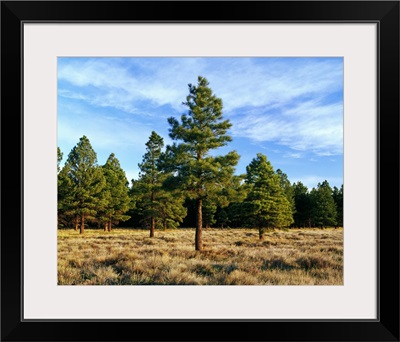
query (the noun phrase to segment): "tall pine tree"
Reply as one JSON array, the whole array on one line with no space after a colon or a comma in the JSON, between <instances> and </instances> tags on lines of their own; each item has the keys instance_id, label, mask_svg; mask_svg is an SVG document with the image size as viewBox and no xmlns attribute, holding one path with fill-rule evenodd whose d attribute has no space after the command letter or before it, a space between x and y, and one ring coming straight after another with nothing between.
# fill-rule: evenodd
<instances>
[{"instance_id":1,"label":"tall pine tree","mask_svg":"<svg viewBox=\"0 0 400 342\"><path fill-rule=\"evenodd\" d=\"M133 182L133 193L135 193L137 198L137 211L140 211L141 215L150 228L150 237L154 236L156 227L167 229L168 228L176 228L186 215L186 209L183 205L183 198L182 194L174 189L169 187L167 180L169 174L164 168L165 159L162 150L164 145L163 138L153 131L152 132L146 145L146 152L143 157L142 163L138 164L140 171L139 176L139 180Z\"/></svg>"},{"instance_id":2,"label":"tall pine tree","mask_svg":"<svg viewBox=\"0 0 400 342\"><path fill-rule=\"evenodd\" d=\"M246 169L247 173L247 177L246 182L251 185L251 189L244 203L245 208L248 218L248 222L252 225L258 227L259 231L259 238L263 240L264 234L266 229L288 226L293 223L293 217L291 204L288 200L284 191L280 184L280 179L279 174L275 173L271 164L265 155L258 153L256 158L253 159Z\"/></svg>"},{"instance_id":3,"label":"tall pine tree","mask_svg":"<svg viewBox=\"0 0 400 342\"><path fill-rule=\"evenodd\" d=\"M336 226L337 222L337 216L336 205L334 199L332 195L332 189L326 179L321 183L317 183L317 188L313 188L310 193L311 202L312 206L312 215L315 226L322 228L332 226Z\"/></svg>"},{"instance_id":4,"label":"tall pine tree","mask_svg":"<svg viewBox=\"0 0 400 342\"><path fill-rule=\"evenodd\" d=\"M146 152L143 156L142 163L138 163L139 171L139 181L134 183L134 187L139 198L137 206L138 205L142 212L144 218L149 220L150 230L150 237L154 237L156 225L156 219L158 216L158 208L160 204L158 200L158 196L161 190L163 181L162 177L162 173L160 169L160 159L164 145L163 138L154 131L153 130L146 144Z\"/></svg>"},{"instance_id":5,"label":"tall pine tree","mask_svg":"<svg viewBox=\"0 0 400 342\"><path fill-rule=\"evenodd\" d=\"M119 160L116 158L114 153L111 153L102 169L106 180L106 184L103 192L107 195L103 196L104 202L102 207L102 220L104 224L104 231L112 231L112 223L117 223L120 221L126 221L131 217L125 214L130 208L131 200L129 194L129 183L126 177L124 170L121 168Z\"/></svg>"},{"instance_id":6,"label":"tall pine tree","mask_svg":"<svg viewBox=\"0 0 400 342\"><path fill-rule=\"evenodd\" d=\"M223 108L222 100L214 95L205 77L199 76L197 85L188 84L189 92L183 104L188 108L188 113L181 116L181 122L172 117L168 119L170 126L170 137L177 142L171 146L167 146L167 155L170 159L170 163L182 190L186 191L187 195L196 201L196 219L195 250L199 251L203 249L202 237L203 219L203 202L207 196L222 190L232 177L234 172L234 168L239 160L239 155L234 151L222 156L213 156L211 152L225 145L233 139L226 133L231 126L230 120L223 120L222 108Z\"/></svg>"},{"instance_id":7,"label":"tall pine tree","mask_svg":"<svg viewBox=\"0 0 400 342\"><path fill-rule=\"evenodd\" d=\"M294 223L296 227L311 227L312 223L312 211L311 200L310 195L308 189L302 182L298 181L299 182L293 184L294 194L295 207L294 218Z\"/></svg>"},{"instance_id":8,"label":"tall pine tree","mask_svg":"<svg viewBox=\"0 0 400 342\"><path fill-rule=\"evenodd\" d=\"M276 172L279 177L280 181L280 185L281 187L284 191L285 195L289 202L291 207L292 213L294 216L295 212L295 207L294 192L294 188L290 182L286 173L284 173L281 169L277 169Z\"/></svg>"},{"instance_id":9,"label":"tall pine tree","mask_svg":"<svg viewBox=\"0 0 400 342\"><path fill-rule=\"evenodd\" d=\"M101 167L97 165L97 154L93 149L88 138L84 135L80 139L76 146L75 145L69 154L64 167L71 184L68 206L68 211L75 215L75 227L77 228L80 221L80 233L83 234L85 226L86 220L94 219L99 209L101 198L101 193L105 187L106 181Z\"/></svg>"}]
</instances>

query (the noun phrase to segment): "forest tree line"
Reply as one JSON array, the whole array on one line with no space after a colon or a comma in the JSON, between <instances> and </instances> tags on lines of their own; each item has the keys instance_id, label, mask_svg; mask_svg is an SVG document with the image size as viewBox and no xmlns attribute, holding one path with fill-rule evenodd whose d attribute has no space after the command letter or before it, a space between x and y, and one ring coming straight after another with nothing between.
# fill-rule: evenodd
<instances>
[{"instance_id":1,"label":"forest tree line","mask_svg":"<svg viewBox=\"0 0 400 342\"><path fill-rule=\"evenodd\" d=\"M167 229L182 227L196 227L195 250L202 250L202 227L258 227L260 240L267 229L287 227L331 227L343 226L343 185L339 188L330 186L327 179L310 190L300 182L292 183L281 169L275 169L264 154L258 153L247 166L245 174L235 175L235 169L240 157L235 150L215 157L213 151L228 144L232 139L227 133L232 123L222 118L222 100L214 95L206 78L199 76L197 85L189 84L189 93L184 104L188 109L187 114L183 114L180 121L172 117L168 119L170 138L174 141L172 145L164 146L163 138L153 131L145 145L146 151L139 166L138 179L132 179L130 184L115 154L111 153L103 166L98 164L97 155L85 134L69 153L62 168L63 151L58 147L58 227L72 227L84 234L85 227L102 227L106 232L122 222L125 227L141 227L150 229L150 238L154 236L156 228Z\"/></svg>"}]
</instances>

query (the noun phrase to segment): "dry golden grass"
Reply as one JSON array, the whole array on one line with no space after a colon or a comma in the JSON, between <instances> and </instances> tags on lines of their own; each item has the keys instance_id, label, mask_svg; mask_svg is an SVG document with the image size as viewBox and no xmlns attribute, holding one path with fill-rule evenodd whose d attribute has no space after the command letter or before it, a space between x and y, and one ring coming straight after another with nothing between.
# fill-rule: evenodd
<instances>
[{"instance_id":1,"label":"dry golden grass","mask_svg":"<svg viewBox=\"0 0 400 342\"><path fill-rule=\"evenodd\" d=\"M209 229L203 231L204 251L196 252L194 248L194 229L183 229L156 231L155 237L149 239L147 230L125 229L115 229L111 232L87 229L83 236L73 230L58 230L58 285L65 285L343 285L343 229L302 229L276 230L265 233L265 240L259 240L257 229Z\"/></svg>"}]
</instances>

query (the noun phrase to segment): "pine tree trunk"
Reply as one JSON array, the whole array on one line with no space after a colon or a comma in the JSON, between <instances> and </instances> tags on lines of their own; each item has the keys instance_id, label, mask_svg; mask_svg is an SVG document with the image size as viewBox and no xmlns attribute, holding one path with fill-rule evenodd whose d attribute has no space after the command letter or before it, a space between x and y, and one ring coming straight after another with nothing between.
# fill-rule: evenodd
<instances>
[{"instance_id":1,"label":"pine tree trunk","mask_svg":"<svg viewBox=\"0 0 400 342\"><path fill-rule=\"evenodd\" d=\"M108 223L108 231L111 232L112 230L112 223L111 218Z\"/></svg>"},{"instance_id":2,"label":"pine tree trunk","mask_svg":"<svg viewBox=\"0 0 400 342\"><path fill-rule=\"evenodd\" d=\"M104 225L104 231L108 231L108 222L105 222Z\"/></svg>"},{"instance_id":3,"label":"pine tree trunk","mask_svg":"<svg viewBox=\"0 0 400 342\"><path fill-rule=\"evenodd\" d=\"M155 218L153 217L151 217L151 222L150 233L150 237L154 237L155 225Z\"/></svg>"},{"instance_id":4,"label":"pine tree trunk","mask_svg":"<svg viewBox=\"0 0 400 342\"><path fill-rule=\"evenodd\" d=\"M84 215L82 213L81 219L80 234L83 234L84 233L84 229L85 219Z\"/></svg>"},{"instance_id":5,"label":"pine tree trunk","mask_svg":"<svg viewBox=\"0 0 400 342\"><path fill-rule=\"evenodd\" d=\"M195 249L196 251L200 251L203 249L202 238L202 198L198 198L200 199L197 199L197 208L196 225L195 244Z\"/></svg>"}]
</instances>

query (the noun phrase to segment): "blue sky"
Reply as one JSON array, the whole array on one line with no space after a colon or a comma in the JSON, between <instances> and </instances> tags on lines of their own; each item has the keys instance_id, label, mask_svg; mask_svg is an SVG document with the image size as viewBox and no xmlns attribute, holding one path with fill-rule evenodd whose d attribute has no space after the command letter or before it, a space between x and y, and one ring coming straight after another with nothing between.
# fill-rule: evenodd
<instances>
[{"instance_id":1,"label":"blue sky","mask_svg":"<svg viewBox=\"0 0 400 342\"><path fill-rule=\"evenodd\" d=\"M265 154L275 169L282 169L292 183L300 181L310 189L326 179L332 187L343 184L343 58L288 57L278 58L211 57L205 58L173 57L70 58L58 57L58 145L64 155L62 165L71 150L83 135L87 136L97 154L98 164L103 165L112 152L116 155L129 180L138 178L138 166L145 152L145 144L153 130L163 137L165 145L170 144L168 117L178 118L188 110L182 103L186 99L189 83L196 84L198 76L206 77L215 95L223 100L223 119L229 119L233 126L228 132L234 141L214 152L220 155L235 149L241 157L235 173L245 173L247 166L258 152Z\"/></svg>"}]
</instances>

